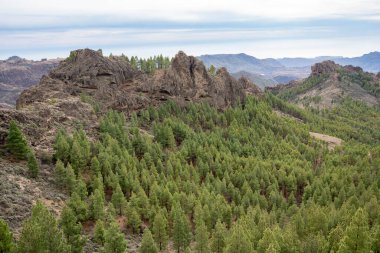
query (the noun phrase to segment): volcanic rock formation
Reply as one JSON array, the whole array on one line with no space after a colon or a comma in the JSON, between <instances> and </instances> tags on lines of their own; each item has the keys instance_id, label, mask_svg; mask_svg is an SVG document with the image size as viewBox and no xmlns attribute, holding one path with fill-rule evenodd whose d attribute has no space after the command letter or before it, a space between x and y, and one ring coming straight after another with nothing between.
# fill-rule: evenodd
<instances>
[{"instance_id":1,"label":"volcanic rock formation","mask_svg":"<svg viewBox=\"0 0 380 253\"><path fill-rule=\"evenodd\" d=\"M69 57L60 63L58 67L47 75L42 77L39 84L23 91L16 103L18 111L1 109L0 113L4 119L2 123L3 131L9 119L23 114L24 129L33 145L43 149L47 148L54 138L56 129L73 127L78 124L83 126L89 134L93 133L98 121L98 116L110 109L122 111L128 114L151 106L155 106L167 100L173 100L181 104L185 104L189 101L194 102L207 102L220 109L244 100L247 93L259 94L260 90L248 80L242 78L238 81L232 77L224 68L219 69L215 76L210 75L201 61L180 51L175 57L169 69L159 70L150 75L141 72L132 68L128 62L118 57L103 57L101 52L85 49L72 51ZM97 111L93 110L96 104ZM0 142L2 137L0 129Z\"/></svg>"}]
</instances>

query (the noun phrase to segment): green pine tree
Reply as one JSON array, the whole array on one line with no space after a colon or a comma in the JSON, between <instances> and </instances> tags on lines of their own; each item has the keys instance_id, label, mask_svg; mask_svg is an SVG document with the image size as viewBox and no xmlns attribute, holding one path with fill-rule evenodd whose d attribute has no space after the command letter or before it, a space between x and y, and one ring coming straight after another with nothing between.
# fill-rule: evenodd
<instances>
[{"instance_id":1,"label":"green pine tree","mask_svg":"<svg viewBox=\"0 0 380 253\"><path fill-rule=\"evenodd\" d=\"M216 223L214 232L212 236L211 246L212 252L221 253L223 252L226 245L226 239L227 230L224 224L220 221L220 220Z\"/></svg>"},{"instance_id":2,"label":"green pine tree","mask_svg":"<svg viewBox=\"0 0 380 253\"><path fill-rule=\"evenodd\" d=\"M28 166L29 172L32 178L37 178L39 174L40 169L39 166L38 162L33 152L31 151L30 151L27 156L28 156Z\"/></svg>"},{"instance_id":3,"label":"green pine tree","mask_svg":"<svg viewBox=\"0 0 380 253\"><path fill-rule=\"evenodd\" d=\"M103 252L106 253L126 253L127 251L127 242L125 238L125 236L120 230L119 226L116 221L113 221L105 231L104 236L104 241L105 239Z\"/></svg>"},{"instance_id":4,"label":"green pine tree","mask_svg":"<svg viewBox=\"0 0 380 253\"><path fill-rule=\"evenodd\" d=\"M209 241L209 233L208 233L206 225L205 226L204 222L200 222L196 224L195 238L195 242L196 242L195 248L198 253L208 253L210 252Z\"/></svg>"},{"instance_id":5,"label":"green pine tree","mask_svg":"<svg viewBox=\"0 0 380 253\"><path fill-rule=\"evenodd\" d=\"M208 69L208 73L213 76L216 74L216 69L214 65L210 65L210 67Z\"/></svg>"},{"instance_id":6,"label":"green pine tree","mask_svg":"<svg viewBox=\"0 0 380 253\"><path fill-rule=\"evenodd\" d=\"M125 207L125 204L126 200L124 195L119 184L117 183L116 189L114 191L112 195L112 202L114 206L117 211L118 214L121 215L124 207Z\"/></svg>"},{"instance_id":7,"label":"green pine tree","mask_svg":"<svg viewBox=\"0 0 380 253\"><path fill-rule=\"evenodd\" d=\"M101 220L97 220L95 225L94 232L94 239L98 244L103 245L104 243L104 232L105 234L104 222Z\"/></svg>"},{"instance_id":8,"label":"green pine tree","mask_svg":"<svg viewBox=\"0 0 380 253\"><path fill-rule=\"evenodd\" d=\"M75 214L76 218L77 216L78 221L82 221L86 220L87 217L88 207L86 202L82 200L78 193L74 192L71 196L68 202L68 206L72 209Z\"/></svg>"},{"instance_id":9,"label":"green pine tree","mask_svg":"<svg viewBox=\"0 0 380 253\"><path fill-rule=\"evenodd\" d=\"M159 252L156 244L149 229L147 227L144 231L142 239L141 244L139 251L141 253L157 253Z\"/></svg>"},{"instance_id":10,"label":"green pine tree","mask_svg":"<svg viewBox=\"0 0 380 253\"><path fill-rule=\"evenodd\" d=\"M235 252L244 253L252 253L253 251L252 243L249 238L246 231L244 229L241 225L237 224L233 228L231 232L231 235L227 243L226 248L226 253L237 253Z\"/></svg>"},{"instance_id":11,"label":"green pine tree","mask_svg":"<svg viewBox=\"0 0 380 253\"><path fill-rule=\"evenodd\" d=\"M68 244L72 245L71 246L71 252L74 253L79 253L83 252L83 248L85 244L85 239L81 236L82 226L81 224L77 222L77 219L73 211L70 207L66 206L65 206L62 211L59 223L67 240Z\"/></svg>"},{"instance_id":12,"label":"green pine tree","mask_svg":"<svg viewBox=\"0 0 380 253\"><path fill-rule=\"evenodd\" d=\"M0 219L0 253L10 253L13 246L12 241L12 234L10 230L9 229L8 225L4 220Z\"/></svg>"},{"instance_id":13,"label":"green pine tree","mask_svg":"<svg viewBox=\"0 0 380 253\"><path fill-rule=\"evenodd\" d=\"M56 136L54 147L55 153L55 157L58 161L59 160L63 161L63 163L67 163L69 159L70 153L70 146L69 139L65 132L63 130L59 130Z\"/></svg>"},{"instance_id":14,"label":"green pine tree","mask_svg":"<svg viewBox=\"0 0 380 253\"><path fill-rule=\"evenodd\" d=\"M6 146L9 152L13 155L18 159L22 160L26 159L30 149L29 148L28 144L22 132L15 121L11 120L13 121L10 122L8 135L6 141Z\"/></svg>"},{"instance_id":15,"label":"green pine tree","mask_svg":"<svg viewBox=\"0 0 380 253\"><path fill-rule=\"evenodd\" d=\"M67 243L63 233L58 227L57 222L54 217L49 211L41 202L37 202L37 204L33 207L31 217L24 222L16 250L17 253L34 252L39 252L54 253L59 252L70 253L70 247Z\"/></svg>"},{"instance_id":16,"label":"green pine tree","mask_svg":"<svg viewBox=\"0 0 380 253\"><path fill-rule=\"evenodd\" d=\"M168 223L166 218L163 214L161 210L155 217L153 223L153 236L155 240L159 247L160 252L161 251L165 249L167 245L168 239Z\"/></svg>"},{"instance_id":17,"label":"green pine tree","mask_svg":"<svg viewBox=\"0 0 380 253\"><path fill-rule=\"evenodd\" d=\"M127 215L128 221L127 225L131 228L133 233L138 233L140 232L141 224L142 223L141 218L139 214L134 207L130 206L127 209Z\"/></svg>"},{"instance_id":18,"label":"green pine tree","mask_svg":"<svg viewBox=\"0 0 380 253\"><path fill-rule=\"evenodd\" d=\"M359 208L356 212L346 229L343 237L340 243L340 246L338 252L341 253L349 253L347 252L355 253L359 253L370 252L371 242L370 233L369 235L368 219L367 215L363 209Z\"/></svg>"},{"instance_id":19,"label":"green pine tree","mask_svg":"<svg viewBox=\"0 0 380 253\"><path fill-rule=\"evenodd\" d=\"M54 174L55 181L57 185L61 188L65 188L67 183L67 171L65 167L64 166L63 162L61 160L57 160L55 167Z\"/></svg>"},{"instance_id":20,"label":"green pine tree","mask_svg":"<svg viewBox=\"0 0 380 253\"><path fill-rule=\"evenodd\" d=\"M179 252L186 249L190 244L191 238L191 232L189 222L186 216L181 208L178 204L176 204L173 215L173 230L172 228L173 241L175 249Z\"/></svg>"},{"instance_id":21,"label":"green pine tree","mask_svg":"<svg viewBox=\"0 0 380 253\"><path fill-rule=\"evenodd\" d=\"M90 198L90 209L91 217L96 220L105 218L104 217L104 201L102 193L98 190L100 189L96 189Z\"/></svg>"}]
</instances>

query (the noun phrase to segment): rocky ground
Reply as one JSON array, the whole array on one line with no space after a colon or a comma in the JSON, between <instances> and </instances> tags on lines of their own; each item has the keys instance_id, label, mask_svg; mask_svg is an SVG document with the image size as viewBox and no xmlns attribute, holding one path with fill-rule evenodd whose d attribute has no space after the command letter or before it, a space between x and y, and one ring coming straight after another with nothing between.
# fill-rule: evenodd
<instances>
[{"instance_id":1,"label":"rocky ground","mask_svg":"<svg viewBox=\"0 0 380 253\"><path fill-rule=\"evenodd\" d=\"M18 237L21 229L22 221L30 215L31 209L37 200L41 200L54 214L58 216L63 206L64 202L67 198L67 195L55 187L52 176L52 170L51 166L45 165L41 166L41 176L37 179L31 179L28 174L28 170L25 163L15 162L11 162L0 158L0 217L8 222L16 238Z\"/></svg>"}]
</instances>

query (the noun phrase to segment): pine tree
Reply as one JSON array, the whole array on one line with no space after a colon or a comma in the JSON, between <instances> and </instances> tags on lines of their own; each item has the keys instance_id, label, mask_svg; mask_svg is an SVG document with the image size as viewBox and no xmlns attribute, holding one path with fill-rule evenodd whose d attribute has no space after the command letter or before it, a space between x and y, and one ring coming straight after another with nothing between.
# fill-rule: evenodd
<instances>
[{"instance_id":1,"label":"pine tree","mask_svg":"<svg viewBox=\"0 0 380 253\"><path fill-rule=\"evenodd\" d=\"M96 189L90 198L90 209L91 217L96 220L105 218L104 217L104 200L102 194L99 190L100 189Z\"/></svg>"},{"instance_id":2,"label":"pine tree","mask_svg":"<svg viewBox=\"0 0 380 253\"><path fill-rule=\"evenodd\" d=\"M21 233L20 238L17 244L16 252L20 253L31 252L39 252L54 253L59 252L70 253L70 247L67 243L62 231L58 228L57 223L54 217L48 210L41 202L37 202L37 204L33 208L31 217L24 222Z\"/></svg>"},{"instance_id":3,"label":"pine tree","mask_svg":"<svg viewBox=\"0 0 380 253\"><path fill-rule=\"evenodd\" d=\"M241 225L237 224L233 227L233 228L231 232L232 233L227 243L226 249L225 253L237 253L235 252L244 253L252 253L253 251L252 243L246 233L247 233Z\"/></svg>"},{"instance_id":4,"label":"pine tree","mask_svg":"<svg viewBox=\"0 0 380 253\"><path fill-rule=\"evenodd\" d=\"M73 143L70 152L70 161L72 166L74 170L76 175L78 175L79 171L83 170L85 168L81 167L84 166L84 158L83 151L80 145L79 140L75 139L74 138Z\"/></svg>"},{"instance_id":5,"label":"pine tree","mask_svg":"<svg viewBox=\"0 0 380 253\"><path fill-rule=\"evenodd\" d=\"M221 253L223 252L226 245L226 236L227 230L224 224L223 224L219 219L217 223L216 223L214 232L212 238L211 246L212 252Z\"/></svg>"},{"instance_id":6,"label":"pine tree","mask_svg":"<svg viewBox=\"0 0 380 253\"><path fill-rule=\"evenodd\" d=\"M142 239L141 244L139 251L141 253L157 253L159 252L156 244L149 229L147 227L144 231Z\"/></svg>"},{"instance_id":7,"label":"pine tree","mask_svg":"<svg viewBox=\"0 0 380 253\"><path fill-rule=\"evenodd\" d=\"M120 216L122 213L122 211L125 206L125 197L123 193L119 184L117 183L116 189L114 191L112 195L112 202L114 206L117 211L117 212Z\"/></svg>"},{"instance_id":8,"label":"pine tree","mask_svg":"<svg viewBox=\"0 0 380 253\"><path fill-rule=\"evenodd\" d=\"M13 245L12 244L12 234L9 229L8 225L4 220L0 219L0 253L10 253Z\"/></svg>"},{"instance_id":9,"label":"pine tree","mask_svg":"<svg viewBox=\"0 0 380 253\"><path fill-rule=\"evenodd\" d=\"M156 243L158 244L160 252L166 248L168 240L168 223L166 218L163 214L162 211L161 211L157 213L154 219L153 226L153 236L154 238Z\"/></svg>"},{"instance_id":10,"label":"pine tree","mask_svg":"<svg viewBox=\"0 0 380 253\"><path fill-rule=\"evenodd\" d=\"M10 122L8 135L6 141L6 146L9 152L17 158L22 160L26 159L29 152L29 147L27 142L22 132L18 126L17 126L16 122L12 120L11 122Z\"/></svg>"},{"instance_id":11,"label":"pine tree","mask_svg":"<svg viewBox=\"0 0 380 253\"><path fill-rule=\"evenodd\" d=\"M127 210L127 215L128 221L127 225L131 228L133 233L140 232L141 223L142 223L141 219L139 214L134 207L130 206L129 206Z\"/></svg>"},{"instance_id":12,"label":"pine tree","mask_svg":"<svg viewBox=\"0 0 380 253\"><path fill-rule=\"evenodd\" d=\"M181 249L184 250L190 245L191 238L191 234L189 222L186 216L183 211L178 204L175 204L173 216L173 228L172 232L173 236L173 241L175 249L177 249L177 252L180 252Z\"/></svg>"},{"instance_id":13,"label":"pine tree","mask_svg":"<svg viewBox=\"0 0 380 253\"><path fill-rule=\"evenodd\" d=\"M54 174L55 181L57 185L61 188L65 188L66 187L67 179L67 172L62 161L61 160L57 160L55 167Z\"/></svg>"},{"instance_id":14,"label":"pine tree","mask_svg":"<svg viewBox=\"0 0 380 253\"><path fill-rule=\"evenodd\" d=\"M94 156L91 160L91 168L96 176L99 173L101 173L101 168L100 163L96 156Z\"/></svg>"},{"instance_id":15,"label":"pine tree","mask_svg":"<svg viewBox=\"0 0 380 253\"><path fill-rule=\"evenodd\" d=\"M371 241L369 233L368 220L367 216L363 209L359 208L356 212L346 230L342 240L341 239L340 246L338 252L341 253L349 253L347 252L355 253L359 253L370 252Z\"/></svg>"},{"instance_id":16,"label":"pine tree","mask_svg":"<svg viewBox=\"0 0 380 253\"><path fill-rule=\"evenodd\" d=\"M29 172L32 178L37 178L40 170L39 165L35 156L33 152L31 151L30 151L27 156L28 158L28 166Z\"/></svg>"},{"instance_id":17,"label":"pine tree","mask_svg":"<svg viewBox=\"0 0 380 253\"><path fill-rule=\"evenodd\" d=\"M68 202L68 206L72 209L75 214L76 218L77 216L78 221L83 221L87 218L87 214L88 208L87 203L82 200L78 193L74 192Z\"/></svg>"},{"instance_id":18,"label":"pine tree","mask_svg":"<svg viewBox=\"0 0 380 253\"><path fill-rule=\"evenodd\" d=\"M81 237L82 226L81 224L77 222L77 219L73 211L70 207L66 206L65 206L62 211L59 223L67 240L68 244L72 245L71 246L71 252L74 253L79 253L83 252L83 248L85 244L85 240Z\"/></svg>"},{"instance_id":19,"label":"pine tree","mask_svg":"<svg viewBox=\"0 0 380 253\"><path fill-rule=\"evenodd\" d=\"M198 222L196 225L195 238L196 245L195 247L198 253L209 253L210 251L208 239L209 239L209 234L207 230L207 228L203 221L202 222Z\"/></svg>"},{"instance_id":20,"label":"pine tree","mask_svg":"<svg viewBox=\"0 0 380 253\"><path fill-rule=\"evenodd\" d=\"M68 138L66 134L63 130L59 130L57 134L54 146L55 154L55 158L58 160L60 160L64 163L68 162L70 154L70 144Z\"/></svg>"},{"instance_id":21,"label":"pine tree","mask_svg":"<svg viewBox=\"0 0 380 253\"><path fill-rule=\"evenodd\" d=\"M98 244L103 245L104 243L104 233L105 235L104 222L101 220L97 220L95 225L94 232L94 239Z\"/></svg>"},{"instance_id":22,"label":"pine tree","mask_svg":"<svg viewBox=\"0 0 380 253\"><path fill-rule=\"evenodd\" d=\"M76 185L77 181L76 176L74 170L69 162L66 167L67 174L66 179L66 186L69 192L72 193L74 192Z\"/></svg>"},{"instance_id":23,"label":"pine tree","mask_svg":"<svg viewBox=\"0 0 380 253\"><path fill-rule=\"evenodd\" d=\"M209 70L208 68L208 73L213 76L216 74L216 69L214 65L210 65Z\"/></svg>"},{"instance_id":24,"label":"pine tree","mask_svg":"<svg viewBox=\"0 0 380 253\"><path fill-rule=\"evenodd\" d=\"M127 251L127 241L125 240L125 236L122 232L121 234L119 226L115 221L113 221L106 230L105 233L104 237L105 239L103 252L106 253L126 253Z\"/></svg>"}]
</instances>

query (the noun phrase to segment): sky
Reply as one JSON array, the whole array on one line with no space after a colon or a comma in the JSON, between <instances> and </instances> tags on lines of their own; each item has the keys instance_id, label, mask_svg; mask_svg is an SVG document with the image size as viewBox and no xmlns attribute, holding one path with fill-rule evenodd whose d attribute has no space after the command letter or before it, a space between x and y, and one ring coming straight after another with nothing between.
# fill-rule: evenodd
<instances>
[{"instance_id":1,"label":"sky","mask_svg":"<svg viewBox=\"0 0 380 253\"><path fill-rule=\"evenodd\" d=\"M333 56L357 56L374 51L380 51L380 0L225 0L114 0L0 0L0 60L15 55L32 59L67 57L70 51L80 48L102 49L104 54L118 54L135 55L143 57L160 54L172 56L181 49L190 55L226 53L245 53L261 58Z\"/></svg>"}]
</instances>

